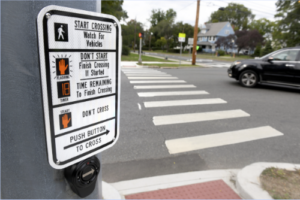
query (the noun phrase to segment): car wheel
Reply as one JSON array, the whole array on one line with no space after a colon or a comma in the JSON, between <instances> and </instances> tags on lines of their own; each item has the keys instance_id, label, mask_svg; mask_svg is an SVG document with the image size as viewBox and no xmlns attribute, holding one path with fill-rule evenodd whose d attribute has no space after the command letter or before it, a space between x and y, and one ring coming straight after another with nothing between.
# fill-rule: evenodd
<instances>
[{"instance_id":1,"label":"car wheel","mask_svg":"<svg viewBox=\"0 0 300 200\"><path fill-rule=\"evenodd\" d=\"M247 87L255 87L257 85L258 81L258 76L255 72L251 70L247 70L247 71L242 72L239 77L239 81L242 86Z\"/></svg>"}]
</instances>

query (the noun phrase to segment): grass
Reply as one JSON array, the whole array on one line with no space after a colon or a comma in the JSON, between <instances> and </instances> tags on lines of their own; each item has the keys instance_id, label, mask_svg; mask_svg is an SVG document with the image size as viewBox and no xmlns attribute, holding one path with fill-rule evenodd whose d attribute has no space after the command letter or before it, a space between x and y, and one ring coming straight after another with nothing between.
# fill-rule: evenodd
<instances>
[{"instance_id":1,"label":"grass","mask_svg":"<svg viewBox=\"0 0 300 200\"><path fill-rule=\"evenodd\" d=\"M142 64L146 66L151 66L156 67L154 66L161 67L175 67L173 68L178 67L203 67L198 65L184 64L179 64L181 65L177 64L163 64L165 63L159 64L160 63L156 64L150 64L146 63L148 64Z\"/></svg>"},{"instance_id":2,"label":"grass","mask_svg":"<svg viewBox=\"0 0 300 200\"><path fill-rule=\"evenodd\" d=\"M198 59L209 59L218 61L222 61L233 62L237 60L250 59L254 59L250 56L244 55L238 55L234 58L229 55L217 57L215 54L202 53L198 53L196 57ZM180 55L180 53L170 53L162 50L150 51L146 51L145 49L145 52L155 53L159 53L169 55ZM182 55L183 56L189 58L190 58L193 56L187 52L183 52Z\"/></svg>"},{"instance_id":3,"label":"grass","mask_svg":"<svg viewBox=\"0 0 300 200\"><path fill-rule=\"evenodd\" d=\"M134 61L138 62L139 58L139 55L137 54L132 53L128 56L126 56L122 55L121 57L121 61ZM163 59L151 57L143 55L142 56L142 61L146 61L161 62L171 62L171 61Z\"/></svg>"},{"instance_id":4,"label":"grass","mask_svg":"<svg viewBox=\"0 0 300 200\"><path fill-rule=\"evenodd\" d=\"M291 171L272 167L273 168L268 168L263 171L260 176L260 180L262 184L263 189L267 191L274 199L300 199L300 169L295 169L295 171Z\"/></svg>"}]
</instances>

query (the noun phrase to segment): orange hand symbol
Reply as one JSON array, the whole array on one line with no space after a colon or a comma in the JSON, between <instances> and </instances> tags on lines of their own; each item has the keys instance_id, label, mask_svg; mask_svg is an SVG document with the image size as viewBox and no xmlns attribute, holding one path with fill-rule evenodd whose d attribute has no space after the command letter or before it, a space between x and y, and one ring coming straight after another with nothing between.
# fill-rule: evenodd
<instances>
[{"instance_id":1,"label":"orange hand symbol","mask_svg":"<svg viewBox=\"0 0 300 200\"><path fill-rule=\"evenodd\" d=\"M65 75L65 72L68 67L68 65L65 65L65 59L64 61L63 59L59 61L59 70L61 75Z\"/></svg>"},{"instance_id":2,"label":"orange hand symbol","mask_svg":"<svg viewBox=\"0 0 300 200\"><path fill-rule=\"evenodd\" d=\"M71 119L72 118L68 119L68 115L66 113L62 118L62 123L64 128L67 128L68 127L68 123L69 123Z\"/></svg>"}]
</instances>

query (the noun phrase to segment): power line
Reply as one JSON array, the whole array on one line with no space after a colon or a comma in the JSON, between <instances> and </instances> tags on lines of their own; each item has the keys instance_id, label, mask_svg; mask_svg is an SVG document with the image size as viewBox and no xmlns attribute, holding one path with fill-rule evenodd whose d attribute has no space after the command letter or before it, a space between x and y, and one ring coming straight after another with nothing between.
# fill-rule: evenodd
<instances>
[{"instance_id":1,"label":"power line","mask_svg":"<svg viewBox=\"0 0 300 200\"><path fill-rule=\"evenodd\" d=\"M177 12L177 13L183 10L191 5L197 1L193 1L193 2L182 9L178 11Z\"/></svg>"},{"instance_id":2,"label":"power line","mask_svg":"<svg viewBox=\"0 0 300 200\"><path fill-rule=\"evenodd\" d=\"M258 10L254 9L250 7L249 8L251 10L255 10L255 11L267 14L272 15L274 16L275 14L270 13ZM219 0L215 0L223 3L224 3L228 5L228 2L226 2ZM249 7L245 7L247 8Z\"/></svg>"}]
</instances>

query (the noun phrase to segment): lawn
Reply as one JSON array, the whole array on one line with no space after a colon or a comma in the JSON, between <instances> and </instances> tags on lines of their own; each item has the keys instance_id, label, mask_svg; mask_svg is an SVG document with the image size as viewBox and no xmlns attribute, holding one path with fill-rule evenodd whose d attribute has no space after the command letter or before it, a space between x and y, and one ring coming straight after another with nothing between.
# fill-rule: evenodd
<instances>
[{"instance_id":1,"label":"lawn","mask_svg":"<svg viewBox=\"0 0 300 200\"><path fill-rule=\"evenodd\" d=\"M239 55L234 58L229 55L217 57L215 54L202 53L198 53L196 56L196 59L208 59L212 60L221 61L233 62L237 60L250 59L254 59L250 56L244 55ZM154 53L158 53L168 55L175 55L177 56L181 54L179 53L171 53L161 50L158 50L154 51L146 51L144 52ZM182 53L182 56L192 59L192 55L187 52L183 52L185 53Z\"/></svg>"},{"instance_id":2,"label":"lawn","mask_svg":"<svg viewBox=\"0 0 300 200\"><path fill-rule=\"evenodd\" d=\"M128 56L126 56L122 55L121 57L121 61L137 61L137 63L139 59L139 55L137 54L132 53ZM161 62L171 62L171 61L163 59L151 57L142 55L142 61L146 61Z\"/></svg>"},{"instance_id":3,"label":"lawn","mask_svg":"<svg viewBox=\"0 0 300 200\"><path fill-rule=\"evenodd\" d=\"M150 64L146 63L148 64L142 64L145 66L151 66L166 67L175 67L173 68L180 67L203 67L198 65L184 64L179 64L181 65L177 64L163 64L165 63L159 64Z\"/></svg>"}]
</instances>

